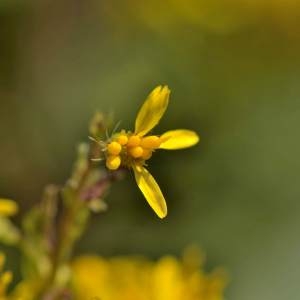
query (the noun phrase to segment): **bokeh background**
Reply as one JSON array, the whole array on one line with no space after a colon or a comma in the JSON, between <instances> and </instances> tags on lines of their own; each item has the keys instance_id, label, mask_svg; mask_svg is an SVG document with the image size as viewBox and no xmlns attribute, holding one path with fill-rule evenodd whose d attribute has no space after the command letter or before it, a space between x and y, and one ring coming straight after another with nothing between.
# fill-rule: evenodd
<instances>
[{"instance_id":1,"label":"bokeh background","mask_svg":"<svg viewBox=\"0 0 300 300\"><path fill-rule=\"evenodd\" d=\"M149 167L165 193L169 208L169 215L164 221L159 220L149 208L130 176L115 185L108 197L109 211L103 215L94 217L87 233L76 249L78 253L98 253L105 256L139 253L155 258L168 253L179 255L188 244L200 245L208 257L208 269L217 265L224 265L231 275L231 282L226 294L227 299L238 300L268 299L273 300L300 298L299 280L300 276L299 199L300 144L299 139L300 117L300 4L298 0L187 0L147 1L47 0L0 0L0 195L17 199L24 211L39 200L44 186L49 182L62 183L67 178L76 154L76 144L87 139L87 123L95 111L114 112L116 121L122 120L121 127L132 128L137 111L148 93L158 84L168 84L172 91L169 109L156 130L158 134L173 128L188 128L196 130L201 136L201 143L192 149L176 152L157 152Z\"/></svg>"}]
</instances>

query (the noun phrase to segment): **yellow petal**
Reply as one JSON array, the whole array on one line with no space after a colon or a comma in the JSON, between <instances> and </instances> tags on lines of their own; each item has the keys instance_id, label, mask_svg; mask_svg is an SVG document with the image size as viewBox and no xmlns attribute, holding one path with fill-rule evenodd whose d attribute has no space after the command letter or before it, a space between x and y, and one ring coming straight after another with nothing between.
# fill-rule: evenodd
<instances>
[{"instance_id":1,"label":"yellow petal","mask_svg":"<svg viewBox=\"0 0 300 300\"><path fill-rule=\"evenodd\" d=\"M155 180L152 176L144 167L140 166L134 166L133 168L136 181L139 188L142 192L146 199L149 204L155 212L160 218L164 218L167 214L167 208L165 200L159 186Z\"/></svg>"},{"instance_id":2,"label":"yellow petal","mask_svg":"<svg viewBox=\"0 0 300 300\"><path fill-rule=\"evenodd\" d=\"M163 86L158 86L149 95L139 111L135 123L135 134L143 136L148 132L154 127L156 126L163 115L168 105L170 91L167 86L161 87Z\"/></svg>"},{"instance_id":3,"label":"yellow petal","mask_svg":"<svg viewBox=\"0 0 300 300\"><path fill-rule=\"evenodd\" d=\"M11 216L17 213L18 209L18 205L12 200L8 199L4 199L0 198L0 216Z\"/></svg>"},{"instance_id":4,"label":"yellow petal","mask_svg":"<svg viewBox=\"0 0 300 300\"><path fill-rule=\"evenodd\" d=\"M193 131L182 129L178 129L180 130L172 130L167 132L163 134L160 138L162 142L159 148L162 149L173 150L185 148L190 147L198 143L200 139L198 135Z\"/></svg>"}]
</instances>

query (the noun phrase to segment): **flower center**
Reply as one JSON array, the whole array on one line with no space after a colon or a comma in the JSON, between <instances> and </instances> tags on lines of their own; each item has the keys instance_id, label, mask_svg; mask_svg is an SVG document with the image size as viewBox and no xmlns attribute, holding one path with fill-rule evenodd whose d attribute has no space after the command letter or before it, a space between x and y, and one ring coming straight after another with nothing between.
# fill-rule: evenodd
<instances>
[{"instance_id":1,"label":"flower center","mask_svg":"<svg viewBox=\"0 0 300 300\"><path fill-rule=\"evenodd\" d=\"M107 145L106 150L106 165L108 169L113 170L118 169L121 165L126 167L130 167L134 164L139 163L143 164L147 160L151 157L154 150L160 147L161 141L159 137L154 135L142 137L131 133L127 133L123 130L121 133L115 134Z\"/></svg>"}]
</instances>

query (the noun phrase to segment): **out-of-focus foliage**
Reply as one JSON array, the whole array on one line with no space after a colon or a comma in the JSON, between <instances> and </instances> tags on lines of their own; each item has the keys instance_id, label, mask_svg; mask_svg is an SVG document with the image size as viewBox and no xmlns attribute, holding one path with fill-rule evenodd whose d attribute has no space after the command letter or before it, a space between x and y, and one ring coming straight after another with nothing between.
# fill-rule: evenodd
<instances>
[{"instance_id":1,"label":"out-of-focus foliage","mask_svg":"<svg viewBox=\"0 0 300 300\"><path fill-rule=\"evenodd\" d=\"M256 24L271 24L285 31L295 29L299 33L297 26L300 8L300 4L298 0L289 0L285 1L277 0L215 0L211 1L199 0L189 0L185 1L175 0L162 1L157 0L145 3L136 0L131 2L131 5L126 5L125 9L130 12L130 16L153 30L161 32L172 29L177 29L185 25L189 25L195 28L200 27L210 30L217 33L228 33L239 29L246 26L250 26Z\"/></svg>"}]
</instances>

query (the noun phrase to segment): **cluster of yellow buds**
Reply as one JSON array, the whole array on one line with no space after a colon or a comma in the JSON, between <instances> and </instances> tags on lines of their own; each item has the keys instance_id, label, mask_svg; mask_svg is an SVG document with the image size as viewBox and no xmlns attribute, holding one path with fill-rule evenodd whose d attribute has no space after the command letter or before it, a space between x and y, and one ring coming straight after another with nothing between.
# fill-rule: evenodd
<instances>
[{"instance_id":1,"label":"cluster of yellow buds","mask_svg":"<svg viewBox=\"0 0 300 300\"><path fill-rule=\"evenodd\" d=\"M107 168L111 170L115 170L120 167L121 163L126 167L130 167L133 163L133 161L138 162L142 164L152 156L153 151L159 148L162 142L159 136L154 135L143 137L127 132L123 131L112 138L111 142L107 144L107 152L106 164Z\"/></svg>"}]
</instances>

